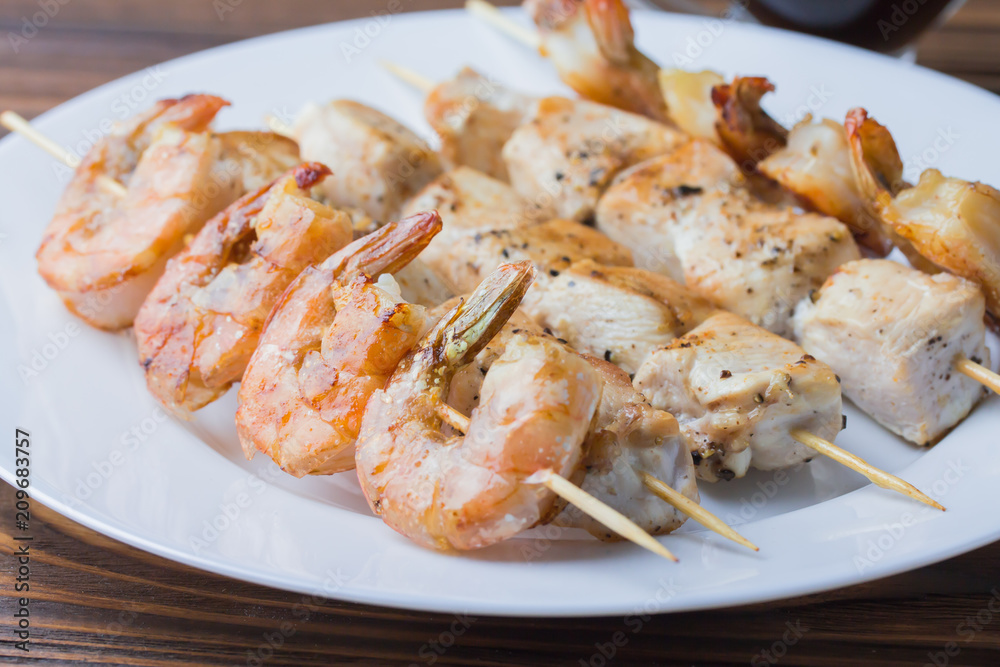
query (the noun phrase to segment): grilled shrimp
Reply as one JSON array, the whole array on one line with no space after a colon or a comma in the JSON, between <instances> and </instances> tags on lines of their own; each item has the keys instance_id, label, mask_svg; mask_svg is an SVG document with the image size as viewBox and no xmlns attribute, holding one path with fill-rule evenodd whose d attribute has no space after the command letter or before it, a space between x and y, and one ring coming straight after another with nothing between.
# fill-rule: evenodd
<instances>
[{"instance_id":1,"label":"grilled shrimp","mask_svg":"<svg viewBox=\"0 0 1000 667\"><path fill-rule=\"evenodd\" d=\"M381 389L404 355L410 351L425 327L425 308L404 302L388 274L376 280L379 274L395 272L415 257L442 227L437 213L424 213L387 225L340 250L320 264L307 268L289 287L274 308L240 385L236 424L245 455L251 459L257 450L269 455L284 471L299 477L308 474L329 474L354 468L354 446L367 400L375 390Z\"/></svg>"},{"instance_id":2,"label":"grilled shrimp","mask_svg":"<svg viewBox=\"0 0 1000 667\"><path fill-rule=\"evenodd\" d=\"M897 244L914 266L931 273L942 269L977 283L984 291L988 311L995 326L1000 315L1000 192L987 184L943 176L936 168L923 171L917 185L912 187L902 181L902 167L888 131L869 117L863 109L855 109L849 112L845 125L852 152L852 159L863 194L868 198L878 217L892 230Z\"/></svg>"},{"instance_id":3,"label":"grilled shrimp","mask_svg":"<svg viewBox=\"0 0 1000 667\"><path fill-rule=\"evenodd\" d=\"M628 9L621 0L525 0L524 6L538 27L542 41L542 53L551 59L564 82L585 98L646 116L662 122L667 120L667 110L657 80L659 67L634 46L635 36Z\"/></svg>"},{"instance_id":4,"label":"grilled shrimp","mask_svg":"<svg viewBox=\"0 0 1000 667\"><path fill-rule=\"evenodd\" d=\"M601 399L584 443L585 453L581 465L571 478L587 492L622 513L652 534L665 534L680 526L687 518L649 491L642 480L642 472L656 477L695 501L699 499L692 456L687 441L681 434L677 420L667 412L653 409L633 387L627 374L613 364L587 355L582 355L598 374L601 386ZM518 311L473 361L455 373L446 402L464 414L470 413L479 403L485 376L511 343L523 335L543 335L538 325ZM615 540L620 538L601 524L574 507L566 507L552 520L559 525L581 528L602 540Z\"/></svg>"},{"instance_id":5,"label":"grilled shrimp","mask_svg":"<svg viewBox=\"0 0 1000 667\"><path fill-rule=\"evenodd\" d=\"M473 411L465 436L443 431L440 413L456 371L472 360L503 326L528 288L533 271L527 262L501 266L466 300L444 316L401 363L385 387L368 401L357 446L357 467L362 489L371 507L391 528L427 547L465 549L485 547L511 537L547 518L555 508L556 496L541 485L526 483L535 472L548 469L565 476L572 475L582 459L584 440L600 398L600 382L594 370L584 359L550 337L522 332L516 335L486 374L478 407Z\"/></svg>"},{"instance_id":6,"label":"grilled shrimp","mask_svg":"<svg viewBox=\"0 0 1000 667\"><path fill-rule=\"evenodd\" d=\"M216 136L206 132L210 122L227 101L208 95L190 95L178 100L164 100L116 128L87 154L61 198L37 254L40 274L62 298L67 307L92 325L111 330L130 325L147 293L162 273L167 260L182 248L185 235L197 231L206 220L254 186L251 170L268 182L298 161L295 143L268 133L230 133ZM121 182L128 188L123 198L98 186L101 175ZM243 152L248 138L258 138L249 158Z\"/></svg>"},{"instance_id":7,"label":"grilled shrimp","mask_svg":"<svg viewBox=\"0 0 1000 667\"><path fill-rule=\"evenodd\" d=\"M836 218L849 226L857 242L880 256L885 256L894 247L891 235L870 208L855 177L847 134L843 125L829 119L814 122L809 118L796 125L789 134L787 146L771 155L758 165L759 170L796 195L803 204L810 209Z\"/></svg>"},{"instance_id":8,"label":"grilled shrimp","mask_svg":"<svg viewBox=\"0 0 1000 667\"><path fill-rule=\"evenodd\" d=\"M303 163L271 185L245 196L210 221L169 265L135 318L135 333L150 392L168 409L182 415L208 404L226 391L233 382L239 381L251 356L270 310L292 280L307 266L331 254L351 241L352 233L349 217L309 198L307 190L329 174L329 169L318 163Z\"/></svg>"},{"instance_id":9,"label":"grilled shrimp","mask_svg":"<svg viewBox=\"0 0 1000 667\"><path fill-rule=\"evenodd\" d=\"M212 214L209 201L200 188L207 178L213 159L205 129L227 101L208 95L191 95L178 100L163 100L117 127L88 152L62 196L36 255L42 277L62 298L69 309L100 328L115 329L130 325L139 304L159 275L166 257L180 249L181 238ZM102 175L127 185L128 191L124 199L98 186ZM157 141L158 134L168 128L173 128Z\"/></svg>"}]
</instances>

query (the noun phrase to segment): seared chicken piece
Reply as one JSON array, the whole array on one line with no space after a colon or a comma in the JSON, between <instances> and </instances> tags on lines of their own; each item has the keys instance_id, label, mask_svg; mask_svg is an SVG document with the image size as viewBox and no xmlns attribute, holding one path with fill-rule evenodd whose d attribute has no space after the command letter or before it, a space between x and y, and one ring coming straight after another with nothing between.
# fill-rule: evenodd
<instances>
[{"instance_id":1,"label":"seared chicken piece","mask_svg":"<svg viewBox=\"0 0 1000 667\"><path fill-rule=\"evenodd\" d=\"M442 254L427 259L430 265L456 293L467 293L475 287L500 264L529 260L535 265L537 272L534 283L522 302L522 307L529 315L550 284L563 271L579 260L589 259L610 266L626 266L631 264L631 255L627 249L611 241L594 229L571 221L557 219L525 228L485 231L460 237Z\"/></svg>"},{"instance_id":2,"label":"seared chicken piece","mask_svg":"<svg viewBox=\"0 0 1000 667\"><path fill-rule=\"evenodd\" d=\"M503 181L508 181L507 167L501 156L502 148L517 127L529 119L534 102L533 98L508 90L498 82L469 68L464 68L455 78L440 84L431 91L425 102L424 112L429 123L441 139L441 154L448 168L467 166Z\"/></svg>"},{"instance_id":3,"label":"seared chicken piece","mask_svg":"<svg viewBox=\"0 0 1000 667\"><path fill-rule=\"evenodd\" d=\"M301 148L303 159L320 161L329 166L334 174L320 186L330 205L336 208L359 208L380 223L399 218L403 203L441 173L440 159L417 135L387 115L357 102L346 100L336 100L322 107L311 105L305 108L294 124L293 133Z\"/></svg>"},{"instance_id":4,"label":"seared chicken piece","mask_svg":"<svg viewBox=\"0 0 1000 667\"><path fill-rule=\"evenodd\" d=\"M984 298L976 284L945 273L931 276L889 260L860 260L843 265L812 298L801 302L795 316L796 336L807 352L830 364L842 379L844 394L886 428L921 446L935 442L969 413L985 391L980 384L953 369L956 360L963 357L989 366L989 350L985 347Z\"/></svg>"},{"instance_id":5,"label":"seared chicken piece","mask_svg":"<svg viewBox=\"0 0 1000 667\"><path fill-rule=\"evenodd\" d=\"M549 220L554 217L551 208L524 199L509 185L469 167L459 167L440 176L418 193L404 208L404 215L431 210L438 210L443 222L443 229L420 256L429 263L435 264L442 255L452 252L452 247L460 238L472 233L490 230L514 229Z\"/></svg>"},{"instance_id":6,"label":"seared chicken piece","mask_svg":"<svg viewBox=\"0 0 1000 667\"><path fill-rule=\"evenodd\" d=\"M691 451L676 419L670 413L652 408L642 395L634 389L627 374L615 365L593 357L586 357L597 371L603 383L601 399L587 438L582 479L577 480L583 490L627 516L650 534L657 535L670 533L680 527L687 519L685 515L652 493L643 482L642 473L649 474L695 502L700 501ZM617 540L621 537L570 504L553 521L558 525L581 528L604 540Z\"/></svg>"},{"instance_id":7,"label":"seared chicken piece","mask_svg":"<svg viewBox=\"0 0 1000 667\"><path fill-rule=\"evenodd\" d=\"M862 194L852 166L851 155L844 127L832 120L826 119L814 123L808 118L793 128L789 136L787 146L769 157L758 165L758 169L795 194L809 209L834 217L848 225L858 242L881 256L887 255L894 245L884 226L871 210Z\"/></svg>"},{"instance_id":8,"label":"seared chicken piece","mask_svg":"<svg viewBox=\"0 0 1000 667\"><path fill-rule=\"evenodd\" d=\"M631 249L637 266L669 276L678 281L684 281L683 265L675 250L673 227L679 218L678 207L690 198L706 191L737 191L747 183L733 161L710 141L694 140L684 144L671 153L641 163L622 173L600 201L596 213L597 226L602 232Z\"/></svg>"},{"instance_id":9,"label":"seared chicken piece","mask_svg":"<svg viewBox=\"0 0 1000 667\"><path fill-rule=\"evenodd\" d=\"M588 259L569 267L547 282L544 297L533 303L531 314L538 322L578 350L611 361L629 374L635 373L648 355L658 348L685 334L718 310L714 306L666 276L636 268L601 266Z\"/></svg>"},{"instance_id":10,"label":"seared chicken piece","mask_svg":"<svg viewBox=\"0 0 1000 667\"><path fill-rule=\"evenodd\" d=\"M580 95L588 99L646 116L662 122L667 120L667 112L657 79L658 66L635 47L635 37L628 9L622 0L525 0L524 7L538 27L542 43L541 52L553 62L563 81Z\"/></svg>"},{"instance_id":11,"label":"seared chicken piece","mask_svg":"<svg viewBox=\"0 0 1000 667\"><path fill-rule=\"evenodd\" d=\"M791 334L790 320L796 304L826 279L838 266L861 256L845 225L832 218L765 204L738 187L739 179L727 156L707 142L696 140L671 154L655 158L625 173L603 198L598 209L598 228L631 249L637 266L667 274L714 303L780 335Z\"/></svg>"},{"instance_id":12,"label":"seared chicken piece","mask_svg":"<svg viewBox=\"0 0 1000 667\"><path fill-rule=\"evenodd\" d=\"M503 154L513 187L530 201L544 205L554 199L556 212L560 217L585 222L592 217L598 200L615 176L625 168L649 158L669 152L684 140L684 135L675 129L644 117L595 103L550 96L539 101L533 118L517 129L504 147Z\"/></svg>"},{"instance_id":13,"label":"seared chicken piece","mask_svg":"<svg viewBox=\"0 0 1000 667\"><path fill-rule=\"evenodd\" d=\"M749 467L765 470L786 468L811 459L816 452L791 438L790 430L800 428L832 442L843 426L841 390L832 368L810 356L796 344L768 332L731 313L719 312L685 335L653 353L635 375L634 384L654 408L667 410L676 416L694 452L699 477L710 481L744 476Z\"/></svg>"}]
</instances>

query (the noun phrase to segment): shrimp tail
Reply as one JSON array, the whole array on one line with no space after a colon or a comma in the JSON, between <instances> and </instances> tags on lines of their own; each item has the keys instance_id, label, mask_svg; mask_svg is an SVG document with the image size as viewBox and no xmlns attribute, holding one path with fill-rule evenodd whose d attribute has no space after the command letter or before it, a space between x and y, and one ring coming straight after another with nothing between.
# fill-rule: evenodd
<instances>
[{"instance_id":1,"label":"shrimp tail","mask_svg":"<svg viewBox=\"0 0 1000 667\"><path fill-rule=\"evenodd\" d=\"M717 132L727 150L738 162L752 166L786 145L788 130L768 115L761 107L761 100L765 94L774 90L773 85L764 77L736 77L731 84L716 86L712 89L711 98L718 111Z\"/></svg>"},{"instance_id":2,"label":"shrimp tail","mask_svg":"<svg viewBox=\"0 0 1000 667\"><path fill-rule=\"evenodd\" d=\"M333 255L323 264L332 270L342 284L347 284L360 275L377 276L383 273L396 273L416 258L442 228L442 219L436 210L412 215L398 222L390 222L374 232L354 241Z\"/></svg>"},{"instance_id":3,"label":"shrimp tail","mask_svg":"<svg viewBox=\"0 0 1000 667\"><path fill-rule=\"evenodd\" d=\"M888 129L869 116L864 108L854 108L848 112L844 125L849 147L852 168L857 185L862 195L867 215L882 233L875 235L875 242L864 242L881 256L887 255L896 245L914 266L928 273L936 273L941 270L919 254L908 239L900 234L901 229L893 223L893 198L903 190L911 187L903 178L903 163L893 138Z\"/></svg>"},{"instance_id":4,"label":"shrimp tail","mask_svg":"<svg viewBox=\"0 0 1000 667\"><path fill-rule=\"evenodd\" d=\"M585 0L584 6L587 19L600 50L610 62L621 65L629 65L635 52L634 44L635 36L628 9L621 0Z\"/></svg>"},{"instance_id":5,"label":"shrimp tail","mask_svg":"<svg viewBox=\"0 0 1000 667\"><path fill-rule=\"evenodd\" d=\"M530 261L501 265L488 276L484 280L471 295L446 314L427 335L421 348L432 351L435 358L450 367L469 363L496 335L516 310L534 279L535 271Z\"/></svg>"},{"instance_id":6,"label":"shrimp tail","mask_svg":"<svg viewBox=\"0 0 1000 667\"><path fill-rule=\"evenodd\" d=\"M852 163L860 189L866 197L876 200L895 195L908 186L903 179L903 164L893 138L887 128L868 116L867 110L861 108L854 108L848 112L844 125L851 151Z\"/></svg>"}]
</instances>

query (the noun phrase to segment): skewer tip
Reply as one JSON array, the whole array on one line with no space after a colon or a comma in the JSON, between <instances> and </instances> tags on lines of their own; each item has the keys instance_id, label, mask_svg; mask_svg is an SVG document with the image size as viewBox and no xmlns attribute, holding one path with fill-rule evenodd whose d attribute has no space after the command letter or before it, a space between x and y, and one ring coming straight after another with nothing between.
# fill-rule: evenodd
<instances>
[{"instance_id":1,"label":"skewer tip","mask_svg":"<svg viewBox=\"0 0 1000 667\"><path fill-rule=\"evenodd\" d=\"M941 511L946 511L946 508L909 483L894 475L873 466L857 456L816 435L800 429L793 429L790 434L793 439L825 455L863 475L879 487L896 491L904 495Z\"/></svg>"}]
</instances>

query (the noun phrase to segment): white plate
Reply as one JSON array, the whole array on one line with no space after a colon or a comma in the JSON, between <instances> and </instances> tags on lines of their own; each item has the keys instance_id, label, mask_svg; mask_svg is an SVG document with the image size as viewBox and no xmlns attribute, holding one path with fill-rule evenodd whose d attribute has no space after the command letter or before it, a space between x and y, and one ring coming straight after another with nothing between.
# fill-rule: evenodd
<instances>
[{"instance_id":1,"label":"white plate","mask_svg":"<svg viewBox=\"0 0 1000 667\"><path fill-rule=\"evenodd\" d=\"M992 396L936 448L922 452L887 433L849 406L849 427L837 442L925 489L949 507L945 515L873 486L824 459L787 473L765 474L704 488L707 506L740 527L762 550L754 554L691 525L664 540L682 561L673 565L629 544L603 544L584 535L541 528L502 545L467 555L445 555L416 547L371 516L351 474L300 481L282 474L263 455L249 464L240 451L232 422L234 391L187 424L166 419L146 392L130 334L109 335L79 325L35 273L34 253L65 179L51 158L20 138L7 138L0 144L0 303L6 324L0 330L3 382L0 398L0 425L30 429L32 497L72 519L137 547L207 570L284 589L370 603L427 610L528 616L615 614L685 610L750 603L820 591L902 572L973 549L1000 537L1000 515L991 511L1000 479L997 438L1000 401ZM234 102L220 117L223 128L259 126L265 113L287 118L308 101L349 96L373 104L427 134L419 96L381 71L377 62L387 58L442 79L467 63L529 93L562 90L549 64L458 11L354 21L264 37L186 57L98 88L42 116L36 126L71 148L135 105L194 91L218 93ZM895 60L790 33L697 18L636 13L641 46L662 64L693 56L685 67L768 75L780 88L769 106L786 125L808 110L840 120L852 105L863 104L895 133L912 177L917 158L956 175L1000 184L1000 134L995 131L1000 101L980 89ZM8 443L0 454L0 475L12 481L13 447ZM21 377L34 360L38 375Z\"/></svg>"}]
</instances>

